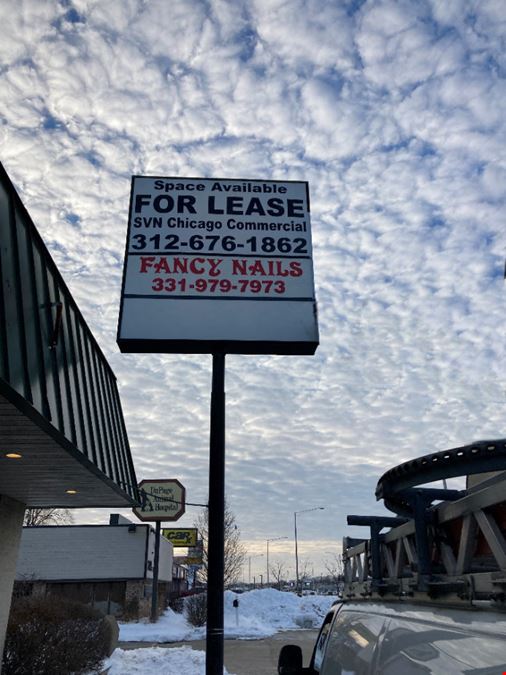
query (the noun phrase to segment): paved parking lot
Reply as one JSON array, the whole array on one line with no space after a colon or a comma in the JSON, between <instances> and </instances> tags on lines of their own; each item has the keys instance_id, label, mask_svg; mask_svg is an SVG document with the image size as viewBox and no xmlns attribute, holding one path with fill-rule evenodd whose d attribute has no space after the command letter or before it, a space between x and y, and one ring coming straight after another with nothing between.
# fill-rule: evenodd
<instances>
[{"instance_id":1,"label":"paved parking lot","mask_svg":"<svg viewBox=\"0 0 506 675\"><path fill-rule=\"evenodd\" d=\"M225 640L224 647L224 661L228 672L234 675L277 675L277 662L280 649L285 644L298 644L302 648L304 656L304 666L308 665L317 635L318 630L300 630L279 633L269 638L258 640ZM163 644L155 643L123 642L118 645L124 649L155 646L169 648L189 646L193 649L205 651L205 641L193 641L182 643L167 643Z\"/></svg>"}]
</instances>

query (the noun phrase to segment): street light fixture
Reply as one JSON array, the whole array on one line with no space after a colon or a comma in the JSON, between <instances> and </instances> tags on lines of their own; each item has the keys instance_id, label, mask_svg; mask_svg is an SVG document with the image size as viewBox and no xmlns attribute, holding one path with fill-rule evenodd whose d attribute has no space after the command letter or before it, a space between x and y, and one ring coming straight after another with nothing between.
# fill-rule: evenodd
<instances>
[{"instance_id":1,"label":"street light fixture","mask_svg":"<svg viewBox=\"0 0 506 675\"><path fill-rule=\"evenodd\" d=\"M296 593L299 593L299 579L298 556L298 551L297 528L297 515L317 510L324 510L325 507L316 507L307 509L296 512L294 512L294 523L295 545L295 553L296 575Z\"/></svg>"},{"instance_id":2,"label":"street light fixture","mask_svg":"<svg viewBox=\"0 0 506 675\"><path fill-rule=\"evenodd\" d=\"M283 540L289 538L285 536L273 538L266 540L267 554L266 564L267 568L267 573L266 577L267 581L267 585L269 588L269 543L275 541Z\"/></svg>"}]
</instances>

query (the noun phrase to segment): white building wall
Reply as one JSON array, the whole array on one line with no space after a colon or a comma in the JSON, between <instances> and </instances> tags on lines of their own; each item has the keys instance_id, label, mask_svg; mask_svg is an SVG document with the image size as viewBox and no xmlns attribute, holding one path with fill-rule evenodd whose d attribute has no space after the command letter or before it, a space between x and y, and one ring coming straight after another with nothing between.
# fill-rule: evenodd
<instances>
[{"instance_id":1,"label":"white building wall","mask_svg":"<svg viewBox=\"0 0 506 675\"><path fill-rule=\"evenodd\" d=\"M154 558L154 533L148 524L136 524L135 529L126 525L103 525L61 526L31 527L23 529L16 573L16 580L37 579L47 581L62 581L132 579L152 578L152 569ZM159 581L172 581L172 544L161 537Z\"/></svg>"},{"instance_id":2,"label":"white building wall","mask_svg":"<svg viewBox=\"0 0 506 675\"><path fill-rule=\"evenodd\" d=\"M16 574L16 579L64 580L119 579L144 578L147 530L149 526L137 526L134 532L129 532L128 526L49 526L25 528L23 530Z\"/></svg>"},{"instance_id":3,"label":"white building wall","mask_svg":"<svg viewBox=\"0 0 506 675\"><path fill-rule=\"evenodd\" d=\"M160 541L159 570L159 582L172 581L173 548L173 544L161 536ZM148 552L148 559L152 564L148 564L147 577L148 579L152 579L153 575L154 555L155 549L155 533L152 529L150 532Z\"/></svg>"}]
</instances>

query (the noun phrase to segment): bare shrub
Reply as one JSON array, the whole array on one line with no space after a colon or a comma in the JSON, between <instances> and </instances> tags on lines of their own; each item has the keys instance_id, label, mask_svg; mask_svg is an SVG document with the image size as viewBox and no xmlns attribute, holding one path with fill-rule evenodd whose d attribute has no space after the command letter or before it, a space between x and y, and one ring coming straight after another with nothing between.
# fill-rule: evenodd
<instances>
[{"instance_id":1,"label":"bare shrub","mask_svg":"<svg viewBox=\"0 0 506 675\"><path fill-rule=\"evenodd\" d=\"M13 600L6 637L2 668L3 675L58 675L79 674L99 669L102 661L108 654L111 637L111 630L100 611L79 603L60 598L47 596L18 598Z\"/></svg>"},{"instance_id":2,"label":"bare shrub","mask_svg":"<svg viewBox=\"0 0 506 675\"><path fill-rule=\"evenodd\" d=\"M203 593L187 597L185 600L185 605L184 612L187 619L190 624L197 627L203 626L206 624L207 612L207 594Z\"/></svg>"},{"instance_id":3,"label":"bare shrub","mask_svg":"<svg viewBox=\"0 0 506 675\"><path fill-rule=\"evenodd\" d=\"M28 578L24 578L17 580L15 580L13 590L13 598L20 598L30 596L32 595L34 581Z\"/></svg>"},{"instance_id":4,"label":"bare shrub","mask_svg":"<svg viewBox=\"0 0 506 675\"><path fill-rule=\"evenodd\" d=\"M170 600L169 605L169 606L173 611L177 613L182 614L184 610L184 598L182 597L178 597Z\"/></svg>"}]
</instances>

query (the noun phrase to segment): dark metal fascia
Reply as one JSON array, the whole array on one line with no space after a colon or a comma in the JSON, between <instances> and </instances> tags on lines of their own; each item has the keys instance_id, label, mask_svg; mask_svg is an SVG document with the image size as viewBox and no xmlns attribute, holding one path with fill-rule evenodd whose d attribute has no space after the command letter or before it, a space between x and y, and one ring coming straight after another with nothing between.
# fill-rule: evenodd
<instances>
[{"instance_id":1,"label":"dark metal fascia","mask_svg":"<svg viewBox=\"0 0 506 675\"><path fill-rule=\"evenodd\" d=\"M37 241L46 259L47 264L55 278L61 286L80 319L94 346L101 357L112 378L116 381L117 379L111 367L75 301L40 234L34 224L32 219L17 192L15 187L1 162L0 163L0 181L4 183L6 189L13 201L12 208L17 207L25 218L28 226L30 237Z\"/></svg>"}]
</instances>

